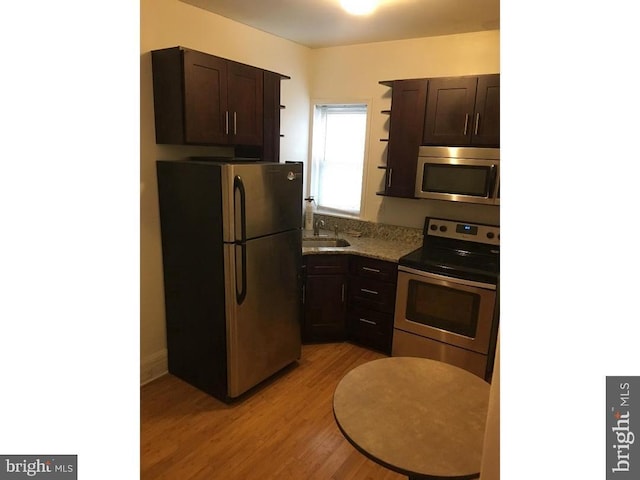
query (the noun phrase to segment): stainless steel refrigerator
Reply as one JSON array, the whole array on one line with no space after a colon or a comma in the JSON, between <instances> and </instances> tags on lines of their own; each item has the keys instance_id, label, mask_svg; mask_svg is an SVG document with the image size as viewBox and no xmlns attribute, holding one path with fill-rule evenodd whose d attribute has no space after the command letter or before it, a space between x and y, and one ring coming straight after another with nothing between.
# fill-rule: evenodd
<instances>
[{"instance_id":1,"label":"stainless steel refrigerator","mask_svg":"<svg viewBox=\"0 0 640 480\"><path fill-rule=\"evenodd\" d=\"M301 310L302 164L227 162L186 160L181 161L157 161L157 169L162 247L169 372L223 401L235 399L301 356L300 326Z\"/></svg>"}]
</instances>

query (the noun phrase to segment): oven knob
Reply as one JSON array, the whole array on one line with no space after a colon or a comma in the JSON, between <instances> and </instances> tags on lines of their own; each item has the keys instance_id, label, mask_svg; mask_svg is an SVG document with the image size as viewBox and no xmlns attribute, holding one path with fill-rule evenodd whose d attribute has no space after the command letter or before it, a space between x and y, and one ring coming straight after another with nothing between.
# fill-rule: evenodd
<instances>
[{"instance_id":1,"label":"oven knob","mask_svg":"<svg viewBox=\"0 0 640 480\"><path fill-rule=\"evenodd\" d=\"M430 229L434 231L437 230L438 227L436 226L438 225L432 224L430 225Z\"/></svg>"},{"instance_id":2,"label":"oven knob","mask_svg":"<svg viewBox=\"0 0 640 480\"><path fill-rule=\"evenodd\" d=\"M447 231L447 227L443 225L442 224L439 228L441 232L445 232Z\"/></svg>"},{"instance_id":3,"label":"oven knob","mask_svg":"<svg viewBox=\"0 0 640 480\"><path fill-rule=\"evenodd\" d=\"M488 232L486 235L488 239L493 239L495 235L494 234L493 232Z\"/></svg>"}]
</instances>

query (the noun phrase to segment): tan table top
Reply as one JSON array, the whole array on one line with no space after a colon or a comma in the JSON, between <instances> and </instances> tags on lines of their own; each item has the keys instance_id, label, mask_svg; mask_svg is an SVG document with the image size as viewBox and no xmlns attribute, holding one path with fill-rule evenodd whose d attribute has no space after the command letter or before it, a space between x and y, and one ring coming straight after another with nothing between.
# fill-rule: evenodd
<instances>
[{"instance_id":1,"label":"tan table top","mask_svg":"<svg viewBox=\"0 0 640 480\"><path fill-rule=\"evenodd\" d=\"M479 475L490 386L482 379L460 368L430 359L407 357L390 357L369 362L350 371L339 383L334 394L333 405L335 419L344 436L366 456L390 469L410 476L423 475L427 478L475 478Z\"/></svg>"}]
</instances>

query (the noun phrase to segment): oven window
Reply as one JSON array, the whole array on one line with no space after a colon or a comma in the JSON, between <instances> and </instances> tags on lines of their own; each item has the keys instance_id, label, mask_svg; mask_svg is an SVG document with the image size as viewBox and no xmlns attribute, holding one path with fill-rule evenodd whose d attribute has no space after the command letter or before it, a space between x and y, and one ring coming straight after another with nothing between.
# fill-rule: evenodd
<instances>
[{"instance_id":1,"label":"oven window","mask_svg":"<svg viewBox=\"0 0 640 480\"><path fill-rule=\"evenodd\" d=\"M422 191L427 192L474 196L485 197L489 196L490 167L484 166L454 165L439 165L426 163L424 166L424 171L422 187Z\"/></svg>"},{"instance_id":2,"label":"oven window","mask_svg":"<svg viewBox=\"0 0 640 480\"><path fill-rule=\"evenodd\" d=\"M406 313L407 319L414 322L452 332L469 337L474 338L476 333L480 300L480 296L477 294L422 282L410 279L408 287L407 309Z\"/></svg>"}]
</instances>

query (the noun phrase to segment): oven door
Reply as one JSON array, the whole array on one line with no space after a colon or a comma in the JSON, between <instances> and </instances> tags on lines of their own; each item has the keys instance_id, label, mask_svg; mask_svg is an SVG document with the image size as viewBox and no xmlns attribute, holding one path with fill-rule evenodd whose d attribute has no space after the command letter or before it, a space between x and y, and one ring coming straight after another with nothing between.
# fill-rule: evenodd
<instances>
[{"instance_id":1,"label":"oven door","mask_svg":"<svg viewBox=\"0 0 640 480\"><path fill-rule=\"evenodd\" d=\"M394 328L427 338L483 354L488 354L492 329L493 315L496 299L496 285L487 284L448 277L399 266Z\"/></svg>"}]
</instances>

